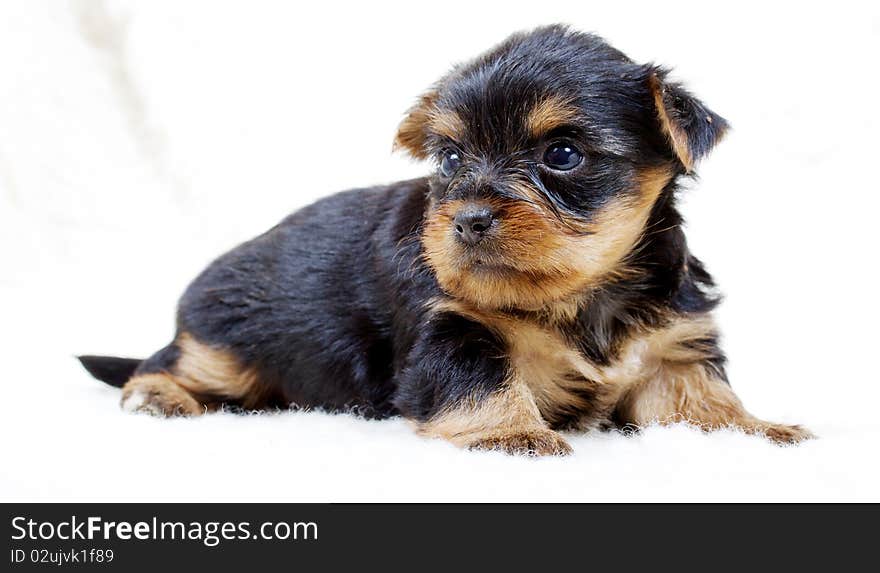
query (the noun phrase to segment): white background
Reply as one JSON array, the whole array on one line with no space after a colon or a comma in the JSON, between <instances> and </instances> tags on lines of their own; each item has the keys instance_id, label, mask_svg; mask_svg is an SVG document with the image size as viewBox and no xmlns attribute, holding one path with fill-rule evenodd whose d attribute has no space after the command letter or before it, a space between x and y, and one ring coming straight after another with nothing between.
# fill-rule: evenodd
<instances>
[{"instance_id":1,"label":"white background","mask_svg":"<svg viewBox=\"0 0 880 573\"><path fill-rule=\"evenodd\" d=\"M9 0L0 5L0 343L3 355L0 440L0 498L7 500L270 500L305 501L430 500L879 500L877 343L878 73L880 18L869 2L759 3L727 7L701 2L378 2L71 2ZM568 436L576 454L566 459L532 460L463 451L415 436L403 420L373 422L312 412L253 416L213 415L193 420L161 420L121 413L117 391L92 380L72 358L78 352L146 356L171 340L176 299L188 282L212 257L271 226L290 211L330 192L421 175L429 168L390 153L395 127L416 96L455 62L474 56L516 30L559 21L601 34L636 60L665 64L713 109L730 120L735 130L700 167L701 178L683 194L691 249L706 262L728 296L720 311L733 386L753 413L776 421L806 424L821 438L796 448L777 448L761 439L728 432L707 436L685 427L651 428L631 439L614 433Z\"/></svg>"}]
</instances>

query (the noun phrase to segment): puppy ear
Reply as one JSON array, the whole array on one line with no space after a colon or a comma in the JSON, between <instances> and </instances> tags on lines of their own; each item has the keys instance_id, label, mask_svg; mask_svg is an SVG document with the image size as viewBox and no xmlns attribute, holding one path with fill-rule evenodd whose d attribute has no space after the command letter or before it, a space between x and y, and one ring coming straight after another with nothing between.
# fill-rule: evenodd
<instances>
[{"instance_id":1,"label":"puppy ear","mask_svg":"<svg viewBox=\"0 0 880 573\"><path fill-rule=\"evenodd\" d=\"M655 70L648 78L653 97L660 126L667 138L672 149L688 173L693 171L695 163L709 152L722 138L729 126L725 119L711 111L701 102L679 85L665 81L665 71Z\"/></svg>"},{"instance_id":2,"label":"puppy ear","mask_svg":"<svg viewBox=\"0 0 880 573\"><path fill-rule=\"evenodd\" d=\"M428 157L425 147L428 134L428 125L432 118L438 93L436 89L431 89L420 97L417 103L409 109L406 116L400 124L393 145L394 150L403 149L413 157L422 160Z\"/></svg>"}]
</instances>

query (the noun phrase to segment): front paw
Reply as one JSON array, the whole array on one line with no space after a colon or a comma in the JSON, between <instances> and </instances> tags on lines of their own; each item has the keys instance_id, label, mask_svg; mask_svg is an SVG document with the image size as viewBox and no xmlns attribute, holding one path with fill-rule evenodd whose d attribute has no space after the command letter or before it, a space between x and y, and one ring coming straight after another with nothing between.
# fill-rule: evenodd
<instances>
[{"instance_id":1,"label":"front paw","mask_svg":"<svg viewBox=\"0 0 880 573\"><path fill-rule=\"evenodd\" d=\"M784 445L795 444L806 440L813 439L816 437L812 432L798 425L771 424L760 429L760 433L777 444Z\"/></svg>"},{"instance_id":2,"label":"front paw","mask_svg":"<svg viewBox=\"0 0 880 573\"><path fill-rule=\"evenodd\" d=\"M467 448L475 450L488 450L501 451L510 455L543 456L558 456L567 455L572 452L571 446L556 432L549 430L540 429L534 430L500 432L482 437L469 444Z\"/></svg>"}]
</instances>

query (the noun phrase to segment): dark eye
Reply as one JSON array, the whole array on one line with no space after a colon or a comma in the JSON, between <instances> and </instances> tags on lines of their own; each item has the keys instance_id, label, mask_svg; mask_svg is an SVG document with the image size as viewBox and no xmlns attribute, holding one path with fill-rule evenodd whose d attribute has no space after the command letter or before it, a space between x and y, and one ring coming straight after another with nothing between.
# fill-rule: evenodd
<instances>
[{"instance_id":1,"label":"dark eye","mask_svg":"<svg viewBox=\"0 0 880 573\"><path fill-rule=\"evenodd\" d=\"M447 178L452 177L460 167L461 161L459 154L455 151L449 150L444 152L440 162L439 168L442 175Z\"/></svg>"},{"instance_id":2,"label":"dark eye","mask_svg":"<svg viewBox=\"0 0 880 573\"><path fill-rule=\"evenodd\" d=\"M547 149L544 155L544 163L551 168L558 170L570 170L579 165L583 159L583 154L576 148L570 144L561 142L550 145Z\"/></svg>"}]
</instances>

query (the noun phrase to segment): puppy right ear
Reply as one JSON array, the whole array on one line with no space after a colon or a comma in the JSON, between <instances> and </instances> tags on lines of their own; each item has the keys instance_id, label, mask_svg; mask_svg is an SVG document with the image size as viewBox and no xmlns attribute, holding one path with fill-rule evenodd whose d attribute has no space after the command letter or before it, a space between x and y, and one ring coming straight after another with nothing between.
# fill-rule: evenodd
<instances>
[{"instance_id":1,"label":"puppy right ear","mask_svg":"<svg viewBox=\"0 0 880 573\"><path fill-rule=\"evenodd\" d=\"M422 160L428 157L426 146L428 134L428 127L434 116L438 94L437 89L431 89L420 97L417 103L409 109L406 116L400 124L393 145L394 150L403 149L414 158Z\"/></svg>"}]
</instances>

